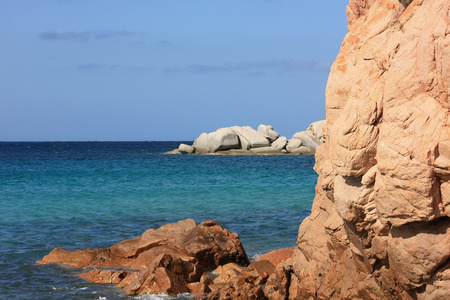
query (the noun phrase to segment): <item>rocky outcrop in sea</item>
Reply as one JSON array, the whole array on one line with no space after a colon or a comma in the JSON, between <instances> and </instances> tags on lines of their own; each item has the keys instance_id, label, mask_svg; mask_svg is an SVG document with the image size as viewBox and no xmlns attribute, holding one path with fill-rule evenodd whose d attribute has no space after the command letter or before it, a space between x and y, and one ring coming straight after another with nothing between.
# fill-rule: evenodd
<instances>
[{"instance_id":1,"label":"rocky outcrop in sea","mask_svg":"<svg viewBox=\"0 0 450 300\"><path fill-rule=\"evenodd\" d=\"M89 249L73 251L56 248L43 258L38 264L56 263L62 265L82 269L81 277L93 283L115 284L127 294L131 295L154 294L164 294L174 296L187 293L198 299L267 299L264 290L271 291L278 288L277 277L275 273L275 266L291 259L294 249L290 248L277 250L263 255L254 262L250 263L238 235L227 230L214 221L206 221L197 225L193 219L187 219L172 224L168 224L156 229L149 229L140 236L133 239L120 242L106 249Z\"/></svg>"},{"instance_id":2,"label":"rocky outcrop in sea","mask_svg":"<svg viewBox=\"0 0 450 300\"><path fill-rule=\"evenodd\" d=\"M297 132L289 140L284 136L280 136L280 133L276 132L272 126L261 124L256 130L249 126L235 126L222 128L210 133L203 133L194 141L193 145L180 144L178 148L165 154L207 154L211 153L233 155L249 155L262 154L266 155L287 154L300 154L307 155L314 154L316 149L322 142L322 131L325 124L325 120L312 123L305 131Z\"/></svg>"}]
</instances>

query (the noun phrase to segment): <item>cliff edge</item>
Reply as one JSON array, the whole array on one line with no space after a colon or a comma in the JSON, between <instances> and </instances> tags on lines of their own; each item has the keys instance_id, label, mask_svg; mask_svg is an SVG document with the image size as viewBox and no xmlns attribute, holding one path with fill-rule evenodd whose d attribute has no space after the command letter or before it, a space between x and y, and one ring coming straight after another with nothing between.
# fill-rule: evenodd
<instances>
[{"instance_id":1,"label":"cliff edge","mask_svg":"<svg viewBox=\"0 0 450 300\"><path fill-rule=\"evenodd\" d=\"M272 299L446 299L450 293L450 107L448 95L450 84L450 0L351 0L347 10L349 29L330 73L326 91L326 124L324 130L325 142L316 151L316 170L319 176L311 215L300 225L297 246L291 266L279 266L279 283L284 276L287 284L273 288Z\"/></svg>"}]
</instances>

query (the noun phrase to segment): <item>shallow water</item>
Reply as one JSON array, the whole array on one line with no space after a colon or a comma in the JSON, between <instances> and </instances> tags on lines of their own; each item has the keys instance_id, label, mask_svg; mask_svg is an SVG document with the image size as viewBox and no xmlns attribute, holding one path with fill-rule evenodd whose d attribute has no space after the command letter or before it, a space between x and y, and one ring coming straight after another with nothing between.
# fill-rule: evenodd
<instances>
[{"instance_id":1,"label":"shallow water","mask_svg":"<svg viewBox=\"0 0 450 300\"><path fill-rule=\"evenodd\" d=\"M88 248L108 247L120 241L140 235L148 228L154 228L183 219L192 218L198 222L212 219L239 235L249 257L280 248L295 246L299 223L310 213L317 176L313 170L314 156L235 156L201 155L163 155L164 152L176 148L180 142L104 142L50 143L0 143L0 299L130 299L111 285L90 284L75 275L77 271L54 265L36 265L35 261L40 259L55 247L73 250ZM137 299L151 299L149 295Z\"/></svg>"}]
</instances>

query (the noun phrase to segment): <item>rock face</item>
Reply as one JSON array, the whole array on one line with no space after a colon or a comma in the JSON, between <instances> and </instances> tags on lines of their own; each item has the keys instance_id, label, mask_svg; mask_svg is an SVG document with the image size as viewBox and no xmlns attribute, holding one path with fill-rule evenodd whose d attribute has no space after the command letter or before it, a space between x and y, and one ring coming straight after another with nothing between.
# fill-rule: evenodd
<instances>
[{"instance_id":1,"label":"rock face","mask_svg":"<svg viewBox=\"0 0 450 300\"><path fill-rule=\"evenodd\" d=\"M349 30L331 70L326 91L327 116L324 131L325 142L316 151L316 170L319 176L311 215L300 225L297 246L291 264L280 265L267 283L278 288L271 292L274 298L280 299L286 295L291 299L445 299L450 293L450 106L448 94L450 85L450 2L446 0L421 0L409 1L387 0L351 0L347 10Z\"/></svg>"},{"instance_id":2,"label":"rock face","mask_svg":"<svg viewBox=\"0 0 450 300\"><path fill-rule=\"evenodd\" d=\"M255 130L249 126L236 126L221 128L214 132L208 133L202 133L194 142L192 146L180 144L179 148L168 152L165 154L189 154L193 153L200 154L216 153L221 154L236 155L259 154L267 155L282 154L288 153L309 155L314 154L317 147L321 144L323 139L322 132L325 124L325 120L312 123L306 131L296 133L291 140L287 141L286 137L282 136L274 130L272 126L262 124L258 126L258 130Z\"/></svg>"}]
</instances>

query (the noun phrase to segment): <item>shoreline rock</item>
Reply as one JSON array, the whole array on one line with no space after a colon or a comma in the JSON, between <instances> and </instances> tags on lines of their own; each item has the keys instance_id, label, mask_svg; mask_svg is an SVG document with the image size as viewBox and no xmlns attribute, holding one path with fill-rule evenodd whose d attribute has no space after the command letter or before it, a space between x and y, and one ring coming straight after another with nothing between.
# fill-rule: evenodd
<instances>
[{"instance_id":1,"label":"shoreline rock","mask_svg":"<svg viewBox=\"0 0 450 300\"><path fill-rule=\"evenodd\" d=\"M278 155L287 154L314 155L316 149L322 143L323 139L322 131L325 124L325 120L312 123L305 131L295 133L290 140L276 132L271 125L259 125L257 131L249 126L236 126L221 128L214 132L208 133L202 133L194 142L192 146L184 144L180 144L178 148L171 151L166 152L166 154L208 154L231 155Z\"/></svg>"},{"instance_id":2,"label":"shoreline rock","mask_svg":"<svg viewBox=\"0 0 450 300\"><path fill-rule=\"evenodd\" d=\"M250 263L237 234L224 229L216 221L206 221L197 225L193 219L186 219L176 223L164 225L157 229L149 229L140 236L129 240L122 241L106 249L89 249L72 251L56 248L36 263L41 264L54 263L84 270L79 276L93 283L101 283L114 284L128 295L159 294L166 294L170 296L176 296L182 293L190 293L194 298L209 299L241 299L242 294L248 299L268 299L264 293L265 283L274 273L277 267L274 262L278 263L291 258L294 252L289 249L282 249L273 251L254 262ZM208 270L216 275L214 279L208 274Z\"/></svg>"}]
</instances>

